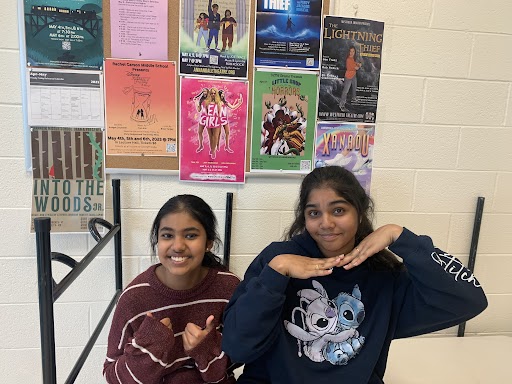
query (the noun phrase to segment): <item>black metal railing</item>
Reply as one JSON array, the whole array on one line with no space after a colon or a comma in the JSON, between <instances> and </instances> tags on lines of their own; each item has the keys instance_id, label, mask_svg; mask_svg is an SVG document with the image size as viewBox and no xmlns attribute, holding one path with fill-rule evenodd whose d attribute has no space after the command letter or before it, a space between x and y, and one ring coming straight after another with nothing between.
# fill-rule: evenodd
<instances>
[{"instance_id":1,"label":"black metal railing","mask_svg":"<svg viewBox=\"0 0 512 384\"><path fill-rule=\"evenodd\" d=\"M38 278L40 322L42 369L43 369L43 384L56 384L55 334L54 323L54 303L86 268L112 238L114 238L115 258L115 292L108 306L66 380L66 384L73 383L76 379L117 301L122 289L121 223L120 200L120 180L112 179L113 191L113 201L114 221L113 225L102 219L92 219L89 223L89 230L97 243L89 253L79 262L66 255L51 251L50 233L51 229L51 218L34 218L34 224L36 235ZM53 280L51 264L52 260L61 262L70 267L71 271L58 283ZM98 224L109 230L103 237L97 229Z\"/></svg>"},{"instance_id":2,"label":"black metal railing","mask_svg":"<svg viewBox=\"0 0 512 384\"><path fill-rule=\"evenodd\" d=\"M473 272L475 267L477 251L479 237L485 199L484 197L478 197L477 204L474 221L469 255L468 266L467 266L470 271ZM459 337L464 337L465 331L466 322L464 322L460 324L459 323L457 335Z\"/></svg>"}]
</instances>

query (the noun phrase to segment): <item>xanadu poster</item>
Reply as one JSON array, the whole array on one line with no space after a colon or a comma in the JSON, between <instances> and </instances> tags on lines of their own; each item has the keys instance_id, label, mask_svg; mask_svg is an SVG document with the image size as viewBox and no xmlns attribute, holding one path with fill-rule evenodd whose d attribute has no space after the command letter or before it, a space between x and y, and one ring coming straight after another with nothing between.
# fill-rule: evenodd
<instances>
[{"instance_id":1,"label":"xanadu poster","mask_svg":"<svg viewBox=\"0 0 512 384\"><path fill-rule=\"evenodd\" d=\"M343 123L319 123L316 128L315 161L315 168L326 166L341 166L352 172L369 195L370 192L372 169L375 126L373 124Z\"/></svg>"},{"instance_id":2,"label":"xanadu poster","mask_svg":"<svg viewBox=\"0 0 512 384\"><path fill-rule=\"evenodd\" d=\"M254 85L252 137L251 150L251 171L274 171L306 173L310 172L313 148L317 97L317 82L318 78L316 74L293 71L270 71L256 70L254 77Z\"/></svg>"},{"instance_id":3,"label":"xanadu poster","mask_svg":"<svg viewBox=\"0 0 512 384\"><path fill-rule=\"evenodd\" d=\"M250 2L243 0L181 0L180 5L181 16L180 21L180 75L195 75L218 76L237 78L247 78L248 63Z\"/></svg>"},{"instance_id":4,"label":"xanadu poster","mask_svg":"<svg viewBox=\"0 0 512 384\"><path fill-rule=\"evenodd\" d=\"M27 66L68 68L101 69L103 58L103 17L101 0L24 0L24 13Z\"/></svg>"},{"instance_id":5,"label":"xanadu poster","mask_svg":"<svg viewBox=\"0 0 512 384\"><path fill-rule=\"evenodd\" d=\"M322 120L335 121L345 121L375 123L376 119L379 84L380 78L384 23L377 21L330 16L326 16L324 20L324 27L322 39L322 58L319 96L318 118Z\"/></svg>"},{"instance_id":6,"label":"xanadu poster","mask_svg":"<svg viewBox=\"0 0 512 384\"><path fill-rule=\"evenodd\" d=\"M216 80L204 78L193 78L181 77L180 139L180 180L190 181L209 182L243 183L245 179L245 162L247 127L248 83L244 81Z\"/></svg>"},{"instance_id":7,"label":"xanadu poster","mask_svg":"<svg viewBox=\"0 0 512 384\"><path fill-rule=\"evenodd\" d=\"M257 0L255 35L255 66L261 66L303 68L308 69L319 69L319 58L321 27L322 0Z\"/></svg>"}]
</instances>

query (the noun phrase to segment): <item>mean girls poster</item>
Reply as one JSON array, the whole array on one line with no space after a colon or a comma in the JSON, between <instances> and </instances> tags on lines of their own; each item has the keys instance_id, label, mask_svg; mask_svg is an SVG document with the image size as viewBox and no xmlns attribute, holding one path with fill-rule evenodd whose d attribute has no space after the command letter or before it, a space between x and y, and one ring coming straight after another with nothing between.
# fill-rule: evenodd
<instances>
[{"instance_id":1,"label":"mean girls poster","mask_svg":"<svg viewBox=\"0 0 512 384\"><path fill-rule=\"evenodd\" d=\"M246 81L213 80L202 78L192 78L182 77L181 82L180 135L180 180L185 181L238 183L245 183L245 161L247 122L248 85Z\"/></svg>"}]
</instances>

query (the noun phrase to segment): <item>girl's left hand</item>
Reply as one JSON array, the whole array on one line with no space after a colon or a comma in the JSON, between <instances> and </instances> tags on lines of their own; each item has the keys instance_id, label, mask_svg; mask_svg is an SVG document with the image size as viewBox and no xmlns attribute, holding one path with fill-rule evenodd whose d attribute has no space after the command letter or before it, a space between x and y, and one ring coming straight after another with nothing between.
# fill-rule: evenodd
<instances>
[{"instance_id":1,"label":"girl's left hand","mask_svg":"<svg viewBox=\"0 0 512 384\"><path fill-rule=\"evenodd\" d=\"M186 327L182 336L184 349L186 351L192 350L194 348L204 339L209 332L215 328L215 325L213 324L214 316L210 315L207 319L205 328L202 328L193 323L187 323Z\"/></svg>"},{"instance_id":2,"label":"girl's left hand","mask_svg":"<svg viewBox=\"0 0 512 384\"><path fill-rule=\"evenodd\" d=\"M395 224L388 224L379 228L365 238L358 244L354 248L351 252L344 256L343 260L344 264L343 268L348 270L363 263L366 259L381 251L393 243L400 236L403 231L403 227Z\"/></svg>"}]
</instances>

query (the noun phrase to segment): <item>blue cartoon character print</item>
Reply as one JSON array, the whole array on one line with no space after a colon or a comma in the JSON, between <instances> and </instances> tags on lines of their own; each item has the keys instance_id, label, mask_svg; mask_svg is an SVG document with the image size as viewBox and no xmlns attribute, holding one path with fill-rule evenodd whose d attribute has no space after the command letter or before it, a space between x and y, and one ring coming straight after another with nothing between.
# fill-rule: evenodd
<instances>
[{"instance_id":1,"label":"blue cartoon character print","mask_svg":"<svg viewBox=\"0 0 512 384\"><path fill-rule=\"evenodd\" d=\"M312 284L314 289L303 289L298 291L299 301L299 307L294 308L291 315L291 321L284 320L285 329L297 340L299 358L303 354L313 361L318 362L328 361L335 365L344 365L359 352L364 343L364 337L359 335L356 329L364 319L364 305L360 300L361 296L358 286L354 287L352 294L340 293L335 300L329 299L326 291L320 283L313 279Z\"/></svg>"},{"instance_id":2,"label":"blue cartoon character print","mask_svg":"<svg viewBox=\"0 0 512 384\"><path fill-rule=\"evenodd\" d=\"M354 330L354 335L345 341L339 342L327 343L325 350L325 359L335 365L346 365L350 359L354 358L361 349L364 344L365 338L355 329L363 322L365 315L364 305L361 301L361 293L357 284L355 285L351 294L340 292L334 301L338 311L338 331L342 332L349 329Z\"/></svg>"}]
</instances>

